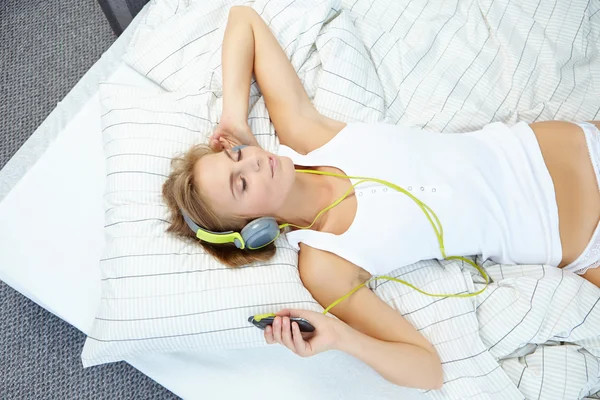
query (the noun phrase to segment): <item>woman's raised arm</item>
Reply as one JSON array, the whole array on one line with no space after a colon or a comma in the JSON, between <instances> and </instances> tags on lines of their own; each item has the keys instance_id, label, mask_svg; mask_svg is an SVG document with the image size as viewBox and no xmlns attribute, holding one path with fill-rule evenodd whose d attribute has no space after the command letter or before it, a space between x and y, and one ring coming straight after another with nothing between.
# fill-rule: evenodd
<instances>
[{"instance_id":1,"label":"woman's raised arm","mask_svg":"<svg viewBox=\"0 0 600 400\"><path fill-rule=\"evenodd\" d=\"M281 143L286 145L301 153L307 153L321 146L328 141L344 127L345 123L325 117L314 108L295 71L279 43L263 20L253 8L242 6L233 6L230 11L225 34L222 52L223 92L224 100L222 122L234 126L247 123L248 100L251 76L253 71L263 96L272 121Z\"/></svg>"}]
</instances>

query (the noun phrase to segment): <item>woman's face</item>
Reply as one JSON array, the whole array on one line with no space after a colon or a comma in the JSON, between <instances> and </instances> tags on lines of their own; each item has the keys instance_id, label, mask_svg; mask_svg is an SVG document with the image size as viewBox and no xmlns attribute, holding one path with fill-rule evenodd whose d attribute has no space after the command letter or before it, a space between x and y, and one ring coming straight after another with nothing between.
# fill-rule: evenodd
<instances>
[{"instance_id":1,"label":"woman's face","mask_svg":"<svg viewBox=\"0 0 600 400\"><path fill-rule=\"evenodd\" d=\"M282 207L290 192L295 179L295 172L294 165L291 159L287 157L280 157L256 146L248 146L237 151L225 150L219 153L203 156L195 165L196 184L218 217L239 216L250 219L265 216L274 216Z\"/></svg>"}]
</instances>

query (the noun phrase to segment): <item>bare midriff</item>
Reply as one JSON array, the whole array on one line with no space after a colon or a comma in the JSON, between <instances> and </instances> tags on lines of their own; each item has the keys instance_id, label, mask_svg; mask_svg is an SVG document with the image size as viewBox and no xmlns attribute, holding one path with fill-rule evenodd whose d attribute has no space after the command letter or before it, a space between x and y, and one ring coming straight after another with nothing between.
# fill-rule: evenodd
<instances>
[{"instance_id":1,"label":"bare midriff","mask_svg":"<svg viewBox=\"0 0 600 400\"><path fill-rule=\"evenodd\" d=\"M576 260L586 248L598 224L600 216L600 194L596 178L583 131L578 125L572 123L559 121L550 121L534 123L530 125L536 135L546 165L553 181L558 209L560 237L562 246L562 260L559 267L567 265Z\"/></svg>"}]
</instances>

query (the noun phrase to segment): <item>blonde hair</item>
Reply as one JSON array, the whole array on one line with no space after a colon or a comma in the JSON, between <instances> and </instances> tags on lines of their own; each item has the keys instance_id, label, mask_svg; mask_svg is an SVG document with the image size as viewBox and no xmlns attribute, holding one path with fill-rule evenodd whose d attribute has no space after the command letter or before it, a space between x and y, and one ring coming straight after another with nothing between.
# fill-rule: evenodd
<instances>
[{"instance_id":1,"label":"blonde hair","mask_svg":"<svg viewBox=\"0 0 600 400\"><path fill-rule=\"evenodd\" d=\"M171 224L166 231L183 238L192 238L197 242L210 254L226 265L233 267L242 266L257 261L266 261L275 255L276 248L273 243L259 250L240 250L233 243L223 244L214 244L198 240L195 234L185 222L181 213L181 208L197 224L207 230L219 232L232 230L239 232L247 222L243 218L236 216L224 219L218 217L209 205L206 197L195 183L194 168L197 163L203 156L217 153L205 145L195 145L183 155L173 158L171 162L171 172L162 189L162 195L169 209Z\"/></svg>"}]
</instances>

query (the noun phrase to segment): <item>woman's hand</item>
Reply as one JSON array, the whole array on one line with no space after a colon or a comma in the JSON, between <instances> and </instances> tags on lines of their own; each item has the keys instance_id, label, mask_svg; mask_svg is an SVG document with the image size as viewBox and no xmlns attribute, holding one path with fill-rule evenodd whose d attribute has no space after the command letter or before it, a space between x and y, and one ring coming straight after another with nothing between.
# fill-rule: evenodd
<instances>
[{"instance_id":1,"label":"woman's hand","mask_svg":"<svg viewBox=\"0 0 600 400\"><path fill-rule=\"evenodd\" d=\"M240 145L253 145L257 146L259 145L250 128L245 121L237 124L230 123L222 120L217 127L209 139L209 146L215 151L222 151Z\"/></svg>"},{"instance_id":2,"label":"woman's hand","mask_svg":"<svg viewBox=\"0 0 600 400\"><path fill-rule=\"evenodd\" d=\"M278 312L272 326L267 326L264 333L265 338L268 344L278 343L283 345L295 353L302 357L308 357L332 349L337 349L339 342L341 341L345 331L349 328L344 322L316 312L305 310L285 309ZM316 330L311 333L301 333L298 325L295 321L290 325L290 317L297 317L307 319Z\"/></svg>"}]
</instances>

